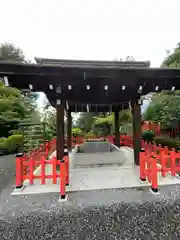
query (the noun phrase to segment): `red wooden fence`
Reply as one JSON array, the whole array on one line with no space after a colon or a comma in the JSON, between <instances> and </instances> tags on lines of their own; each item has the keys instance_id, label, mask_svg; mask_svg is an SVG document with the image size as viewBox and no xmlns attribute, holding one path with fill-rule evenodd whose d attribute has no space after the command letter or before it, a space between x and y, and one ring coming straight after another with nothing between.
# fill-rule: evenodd
<instances>
[{"instance_id":1,"label":"red wooden fence","mask_svg":"<svg viewBox=\"0 0 180 240\"><path fill-rule=\"evenodd\" d=\"M69 160L68 156L64 156L63 160L57 160L55 156L48 160L47 160L49 156L53 153L56 148L56 138L51 141L46 143L45 151L42 145L38 149L34 149L29 155L25 154L18 154L16 160L16 187L20 189L23 185L23 181L28 179L31 185L33 184L35 179L40 179L41 184L46 184L46 179L52 179L52 184L57 184L57 179L60 179L60 194L62 199L65 198L65 193L66 187L69 183ZM142 140L141 144L142 150L140 153L140 179L143 181L147 180L151 185L153 191L156 192L158 191L158 173L160 172L164 178L168 172L173 176L180 172L180 151L175 151L175 149L170 150L166 147L163 148L161 145L156 145L146 142ZM120 137L120 144L128 147L133 148L132 136L122 135ZM82 137L78 138L73 138L74 144L79 144L85 141ZM52 174L46 174L46 165L50 164L52 165ZM114 143L114 136L108 136L107 139L112 143ZM38 168L40 166L39 175L34 174L34 170ZM60 172L56 170L58 165L60 169Z\"/></svg>"},{"instance_id":2,"label":"red wooden fence","mask_svg":"<svg viewBox=\"0 0 180 240\"><path fill-rule=\"evenodd\" d=\"M179 135L180 135L180 127L179 125L173 128L169 131L165 130L163 130L163 126L159 123L149 122L143 122L142 127L142 131L151 130L155 133L155 136L166 136L170 137L175 138Z\"/></svg>"},{"instance_id":3,"label":"red wooden fence","mask_svg":"<svg viewBox=\"0 0 180 240\"><path fill-rule=\"evenodd\" d=\"M166 177L167 173L170 173L172 177L177 176L179 176L180 172L180 151L173 148L172 149L168 149L168 147L162 147L161 145L157 145L150 143L146 142L142 140L141 144L142 148L140 154L140 179L141 181L145 181L147 180L150 184L151 182L151 187L153 192L158 192L158 174L161 173L162 177ZM121 142L126 144L126 146L131 147L133 146L132 141L128 140L132 137L126 136L121 136Z\"/></svg>"}]
</instances>

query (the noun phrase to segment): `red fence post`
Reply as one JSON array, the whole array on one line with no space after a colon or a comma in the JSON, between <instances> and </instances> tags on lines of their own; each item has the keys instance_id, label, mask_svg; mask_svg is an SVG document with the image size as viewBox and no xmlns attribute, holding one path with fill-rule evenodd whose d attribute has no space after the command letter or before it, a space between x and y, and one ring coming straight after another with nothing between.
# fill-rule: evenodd
<instances>
[{"instance_id":1,"label":"red fence post","mask_svg":"<svg viewBox=\"0 0 180 240\"><path fill-rule=\"evenodd\" d=\"M160 153L160 157L161 171L163 177L166 177L166 169L165 171L166 167L166 161L164 152L161 148Z\"/></svg>"},{"instance_id":2,"label":"red fence post","mask_svg":"<svg viewBox=\"0 0 180 240\"><path fill-rule=\"evenodd\" d=\"M23 187L23 155L25 154L21 153L18 153L16 156L16 188L18 189Z\"/></svg>"},{"instance_id":3,"label":"red fence post","mask_svg":"<svg viewBox=\"0 0 180 240\"><path fill-rule=\"evenodd\" d=\"M64 155L65 165L65 183L67 187L69 184L69 159L68 154L66 155Z\"/></svg>"},{"instance_id":4,"label":"red fence post","mask_svg":"<svg viewBox=\"0 0 180 240\"><path fill-rule=\"evenodd\" d=\"M57 168L56 169L58 162L55 156L52 158L52 170L53 184L57 184L57 178L56 176L57 174L56 170Z\"/></svg>"},{"instance_id":5,"label":"red fence post","mask_svg":"<svg viewBox=\"0 0 180 240\"><path fill-rule=\"evenodd\" d=\"M60 160L60 193L61 199L65 199L65 170L66 172L65 165L65 161L64 160Z\"/></svg>"},{"instance_id":6,"label":"red fence post","mask_svg":"<svg viewBox=\"0 0 180 240\"><path fill-rule=\"evenodd\" d=\"M30 156L29 159L29 178L30 184L31 186L34 182L34 174L33 176L34 168L34 161L33 157Z\"/></svg>"},{"instance_id":7,"label":"red fence post","mask_svg":"<svg viewBox=\"0 0 180 240\"><path fill-rule=\"evenodd\" d=\"M140 154L140 180L142 181L146 181L146 178L145 169L146 164L145 159L146 161L145 156L145 150L143 149L142 148L139 154Z\"/></svg>"},{"instance_id":8,"label":"red fence post","mask_svg":"<svg viewBox=\"0 0 180 240\"><path fill-rule=\"evenodd\" d=\"M171 176L175 176L176 174L176 155L175 157L176 153L174 147L170 153L172 154L170 154L171 162Z\"/></svg>"},{"instance_id":9,"label":"red fence post","mask_svg":"<svg viewBox=\"0 0 180 240\"><path fill-rule=\"evenodd\" d=\"M157 158L153 157L151 159L151 169L152 183L152 191L155 193L159 192L158 191L158 177L157 164L156 159Z\"/></svg>"},{"instance_id":10,"label":"red fence post","mask_svg":"<svg viewBox=\"0 0 180 240\"><path fill-rule=\"evenodd\" d=\"M147 177L149 184L152 180L152 171L151 158L149 155L149 153L146 159L148 160L146 160L147 170Z\"/></svg>"},{"instance_id":11,"label":"red fence post","mask_svg":"<svg viewBox=\"0 0 180 240\"><path fill-rule=\"evenodd\" d=\"M45 184L45 160L46 160L44 156L41 156L41 184Z\"/></svg>"}]
</instances>

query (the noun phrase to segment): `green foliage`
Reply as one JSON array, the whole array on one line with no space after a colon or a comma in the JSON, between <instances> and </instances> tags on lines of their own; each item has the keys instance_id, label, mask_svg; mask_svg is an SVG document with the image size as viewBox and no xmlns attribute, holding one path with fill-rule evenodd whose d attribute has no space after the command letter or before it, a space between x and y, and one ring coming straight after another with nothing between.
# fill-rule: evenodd
<instances>
[{"instance_id":1,"label":"green foliage","mask_svg":"<svg viewBox=\"0 0 180 240\"><path fill-rule=\"evenodd\" d=\"M126 135L128 133L128 129L127 126L120 126L119 132L121 133L119 134Z\"/></svg>"},{"instance_id":2,"label":"green foliage","mask_svg":"<svg viewBox=\"0 0 180 240\"><path fill-rule=\"evenodd\" d=\"M29 124L31 127L33 124L36 120L39 124L40 122L40 117L38 111L36 111L36 94L29 92L23 94L18 90L14 88L8 87L6 87L1 81L0 88L0 137L4 137L8 138L10 135L15 134L23 134L23 132L21 128L20 130L20 125L24 124L25 125ZM35 134L35 130L31 129L28 134L32 139L32 135ZM10 153L11 151L11 144L9 144L10 148ZM34 145L34 143L30 145Z\"/></svg>"},{"instance_id":3,"label":"green foliage","mask_svg":"<svg viewBox=\"0 0 180 240\"><path fill-rule=\"evenodd\" d=\"M94 135L103 137L109 135L111 132L111 125L107 122L109 121L99 121L101 122L97 122L93 125L92 130L92 131Z\"/></svg>"},{"instance_id":4,"label":"green foliage","mask_svg":"<svg viewBox=\"0 0 180 240\"><path fill-rule=\"evenodd\" d=\"M1 149L6 149L4 150L6 153L10 153L14 152L17 144L14 144L18 141L17 137L24 139L27 144L28 149L38 145L40 142L44 141L43 131L35 128L34 123L40 124L41 121L39 113L37 110L37 101L38 93L34 93L29 91L23 92L11 87L6 87L2 81L0 81L0 138L5 140L1 140ZM21 62L26 63L25 57L21 49L16 47L13 44L5 43L0 45L0 60L3 60L17 62ZM25 126L29 126L27 125L31 126L31 129L25 131ZM49 132L46 133L50 139ZM24 138L28 135L28 140ZM21 140L21 146L23 145ZM22 125L24 126L22 130Z\"/></svg>"},{"instance_id":5,"label":"green foliage","mask_svg":"<svg viewBox=\"0 0 180 240\"><path fill-rule=\"evenodd\" d=\"M0 82L0 137L7 137L11 134L13 130L17 130L19 122L26 116L32 113L36 107L35 99L37 95L38 94L30 93L22 93L18 90L14 88L8 87L7 88L1 80ZM25 62L25 58L23 53L21 49L17 47L10 43L5 43L0 45L0 60L12 61L19 62Z\"/></svg>"},{"instance_id":6,"label":"green foliage","mask_svg":"<svg viewBox=\"0 0 180 240\"><path fill-rule=\"evenodd\" d=\"M87 113L81 113L79 118L76 124L76 127L81 129L83 132L88 133L90 131L91 131L92 126L94 122L94 113L90 112L85 112Z\"/></svg>"},{"instance_id":7,"label":"green foliage","mask_svg":"<svg viewBox=\"0 0 180 240\"><path fill-rule=\"evenodd\" d=\"M173 51L170 55L169 50L167 56L164 60L162 64L163 67L175 68L179 68L180 66L180 43L178 43L176 47L176 49L175 47Z\"/></svg>"},{"instance_id":8,"label":"green foliage","mask_svg":"<svg viewBox=\"0 0 180 240\"><path fill-rule=\"evenodd\" d=\"M149 130L148 132L148 130L143 132L142 133L142 139L145 141L149 142L153 142L155 136L154 132Z\"/></svg>"},{"instance_id":9,"label":"green foliage","mask_svg":"<svg viewBox=\"0 0 180 240\"><path fill-rule=\"evenodd\" d=\"M24 104L23 106L21 95L19 90L13 88L7 87L1 82L0 87L0 137L7 137L10 135L10 131L14 130L18 128L18 124L20 121L25 115L27 111L27 106Z\"/></svg>"},{"instance_id":10,"label":"green foliage","mask_svg":"<svg viewBox=\"0 0 180 240\"><path fill-rule=\"evenodd\" d=\"M0 45L0 60L10 61L17 62L26 62L25 59L25 57L22 50L19 48L10 43L4 43Z\"/></svg>"},{"instance_id":11,"label":"green foliage","mask_svg":"<svg viewBox=\"0 0 180 240\"><path fill-rule=\"evenodd\" d=\"M7 138L0 138L0 155L16 153L20 148L22 144L23 140L23 136L21 135L12 135Z\"/></svg>"},{"instance_id":12,"label":"green foliage","mask_svg":"<svg viewBox=\"0 0 180 240\"><path fill-rule=\"evenodd\" d=\"M143 117L145 121L153 121L160 122L163 126L164 129L169 129L175 127L180 124L180 91L176 91L173 93L174 92L163 91L162 93L156 94L153 95L152 100L150 104L145 112Z\"/></svg>"},{"instance_id":13,"label":"green foliage","mask_svg":"<svg viewBox=\"0 0 180 240\"><path fill-rule=\"evenodd\" d=\"M106 136L114 132L114 113L98 113L95 117L95 113L82 113L75 126L78 128L79 128L85 133L93 132L94 135L99 136ZM132 115L130 109L126 109L119 112L119 118L121 125L127 125L132 122ZM129 128L128 126L128 130L129 132Z\"/></svg>"},{"instance_id":14,"label":"green foliage","mask_svg":"<svg viewBox=\"0 0 180 240\"><path fill-rule=\"evenodd\" d=\"M180 124L180 91L170 92L172 91L164 91L159 94L154 94L152 98L152 100L144 115L144 120L151 121L156 121L161 123L162 124L164 129L170 129L175 127ZM162 67L175 68L179 68L180 66L180 43L177 44L177 45L172 52L172 53L168 52L167 55L162 64Z\"/></svg>"},{"instance_id":15,"label":"green foliage","mask_svg":"<svg viewBox=\"0 0 180 240\"><path fill-rule=\"evenodd\" d=\"M54 137L56 136L56 112L52 107L47 99L45 99L45 103L41 113L41 118L43 123L44 121L45 125L45 136L46 134L45 138L46 140L50 140Z\"/></svg>"},{"instance_id":16,"label":"green foliage","mask_svg":"<svg viewBox=\"0 0 180 240\"><path fill-rule=\"evenodd\" d=\"M24 144L23 149L25 152L29 152L30 151L34 148L37 148L39 145L44 143L45 141L46 140L51 140L52 138L48 132L45 133L45 124L41 123L35 124L29 123L31 124L25 123L21 123L20 126L21 131L23 135ZM45 139L45 137L49 138L49 139Z\"/></svg>"},{"instance_id":17,"label":"green foliage","mask_svg":"<svg viewBox=\"0 0 180 240\"><path fill-rule=\"evenodd\" d=\"M120 123L127 123L132 122L132 114L130 110L131 109L124 109L126 110L121 110L119 114Z\"/></svg>"},{"instance_id":18,"label":"green foliage","mask_svg":"<svg viewBox=\"0 0 180 240\"><path fill-rule=\"evenodd\" d=\"M83 133L81 129L79 128L72 128L72 135L75 136L83 136Z\"/></svg>"},{"instance_id":19,"label":"green foliage","mask_svg":"<svg viewBox=\"0 0 180 240\"><path fill-rule=\"evenodd\" d=\"M154 140L155 144L159 145L160 143L162 146L163 147L167 146L170 150L171 149L173 148L178 149L180 146L180 140L176 139L173 139L166 136L162 137L155 137Z\"/></svg>"}]
</instances>

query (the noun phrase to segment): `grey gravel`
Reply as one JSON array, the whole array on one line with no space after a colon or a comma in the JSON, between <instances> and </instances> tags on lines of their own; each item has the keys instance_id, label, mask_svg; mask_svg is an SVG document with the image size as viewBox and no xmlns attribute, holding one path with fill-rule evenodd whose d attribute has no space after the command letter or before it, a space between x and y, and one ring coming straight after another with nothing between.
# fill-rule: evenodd
<instances>
[{"instance_id":1,"label":"grey gravel","mask_svg":"<svg viewBox=\"0 0 180 240\"><path fill-rule=\"evenodd\" d=\"M46 239L74 239L90 240L108 239L112 240L119 239L180 239L180 187L177 185L161 187L160 195L154 195L145 187L137 189L120 189L76 192L71 193L67 202L59 203L59 195L54 193L46 194L22 196L9 196L14 186L14 170L13 156L8 159L0 157L0 168L4 168L0 175L0 211L0 239L14 239L18 240L29 239L37 240Z\"/></svg>"}]
</instances>

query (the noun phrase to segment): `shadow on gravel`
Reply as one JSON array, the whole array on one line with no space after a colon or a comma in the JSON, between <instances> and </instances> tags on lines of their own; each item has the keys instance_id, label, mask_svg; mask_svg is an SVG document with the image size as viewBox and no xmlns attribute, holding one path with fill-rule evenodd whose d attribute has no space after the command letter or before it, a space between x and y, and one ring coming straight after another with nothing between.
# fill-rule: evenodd
<instances>
[{"instance_id":1,"label":"shadow on gravel","mask_svg":"<svg viewBox=\"0 0 180 240\"><path fill-rule=\"evenodd\" d=\"M10 185L12 185L11 186L15 184L15 155L7 155L5 156L1 156L0 159L0 194L1 192L1 191Z\"/></svg>"},{"instance_id":2,"label":"shadow on gravel","mask_svg":"<svg viewBox=\"0 0 180 240\"><path fill-rule=\"evenodd\" d=\"M151 194L148 190L142 191L135 189L122 190L118 189L95 191L74 192L69 197L69 201L64 203L58 202L58 194L52 194L33 195L25 197L11 197L6 205L6 210L5 215L0 220L0 229L1 235L0 239L11 239L26 240L30 239L34 240L39 239L48 240L52 239L71 240L97 240L108 239L112 240L121 239L142 239L146 240L157 239L164 240L175 239L179 239L180 225L180 198L179 187L171 187L162 188L162 194L158 197Z\"/></svg>"},{"instance_id":3,"label":"shadow on gravel","mask_svg":"<svg viewBox=\"0 0 180 240\"><path fill-rule=\"evenodd\" d=\"M106 239L110 240L129 239L160 240L179 239L180 229L180 187L175 185L160 188L160 195L152 195L146 187L130 189L112 189L106 190L74 192L69 195L69 201L62 203L59 202L59 194L54 193L23 196L9 196L14 186L15 174L15 156L6 156L0 158L0 240L10 239L13 240L51 240L101 240Z\"/></svg>"}]
</instances>

